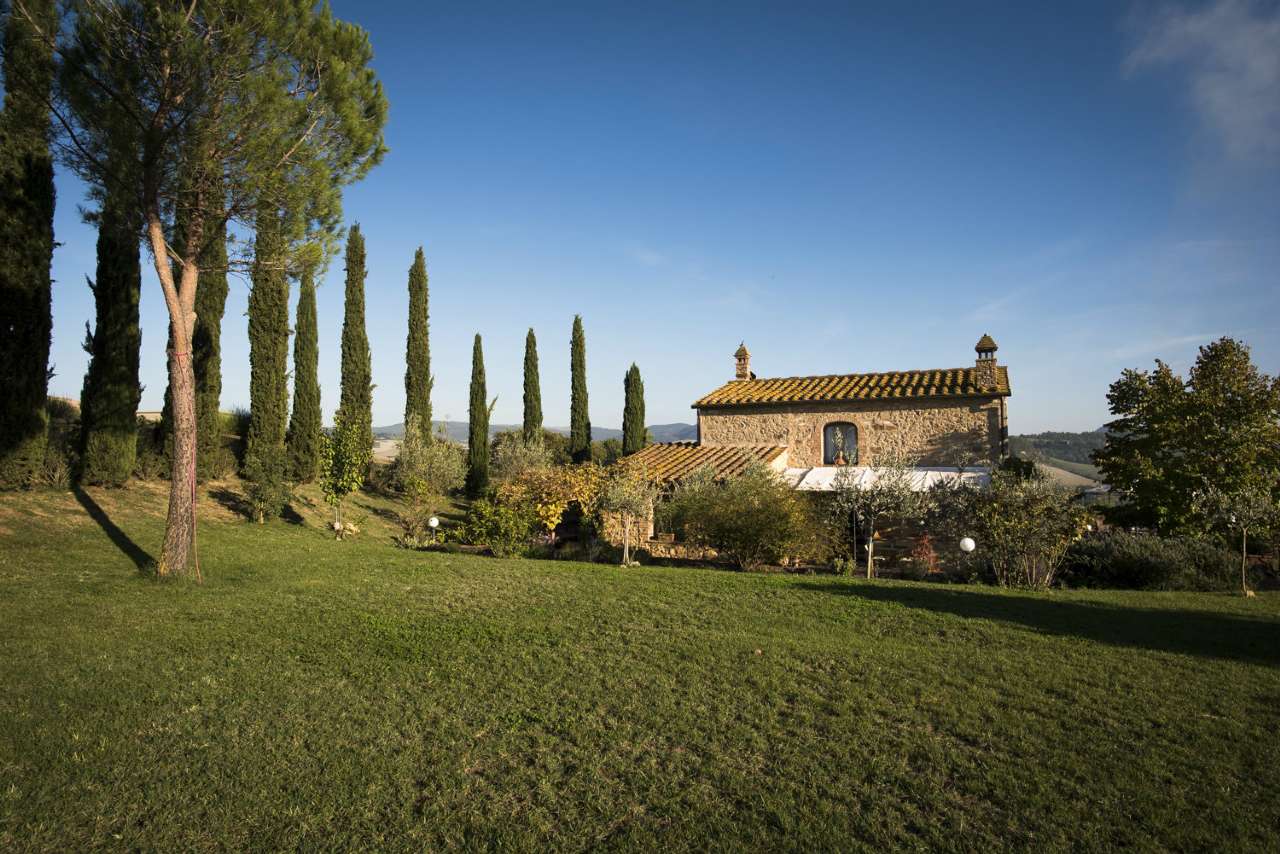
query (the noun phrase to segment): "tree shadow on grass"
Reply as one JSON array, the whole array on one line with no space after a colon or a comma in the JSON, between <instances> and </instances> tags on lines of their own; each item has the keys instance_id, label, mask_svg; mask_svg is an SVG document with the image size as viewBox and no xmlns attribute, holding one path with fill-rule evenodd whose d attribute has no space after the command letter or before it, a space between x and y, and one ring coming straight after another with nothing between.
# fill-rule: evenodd
<instances>
[{"instance_id":1,"label":"tree shadow on grass","mask_svg":"<svg viewBox=\"0 0 1280 854\"><path fill-rule=\"evenodd\" d=\"M97 502L78 486L73 488L73 494L91 518L103 531L116 547L120 549L135 565L143 574L153 574L155 569L155 559L130 538L128 534L115 524Z\"/></svg>"},{"instance_id":2,"label":"tree shadow on grass","mask_svg":"<svg viewBox=\"0 0 1280 854\"><path fill-rule=\"evenodd\" d=\"M1111 645L1276 666L1280 666L1280 620L1183 609L1149 609L1092 602L1062 601L1051 594L1029 595L1002 595L955 587L886 586L825 582L802 582L797 587L880 602L887 602L944 614L1020 625L1042 634L1080 638Z\"/></svg>"}]
</instances>

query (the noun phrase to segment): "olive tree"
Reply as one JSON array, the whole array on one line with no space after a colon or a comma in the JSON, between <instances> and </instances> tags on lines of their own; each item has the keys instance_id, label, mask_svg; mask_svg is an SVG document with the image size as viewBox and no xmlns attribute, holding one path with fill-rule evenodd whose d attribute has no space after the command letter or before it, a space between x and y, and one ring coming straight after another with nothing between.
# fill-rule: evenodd
<instances>
[{"instance_id":1,"label":"olive tree","mask_svg":"<svg viewBox=\"0 0 1280 854\"><path fill-rule=\"evenodd\" d=\"M168 371L174 430L169 510L158 573L200 575L194 559L197 427L192 348L202 253L230 221L248 231L261 211L270 210L283 217L286 250L277 262L294 268L329 256L341 217L341 189L381 160L387 107L382 88L369 66L372 52L366 32L334 18L327 7L305 0L193 0L184 3L131 0L71 0L55 49L56 83L52 107L60 158L99 195L120 188L135 204L169 317ZM228 265L248 270L252 248L242 243ZM132 156L107 158L124 141ZM23 0L14 0L13 15L27 15ZM175 218L181 222L182 240L175 239Z\"/></svg>"}]
</instances>

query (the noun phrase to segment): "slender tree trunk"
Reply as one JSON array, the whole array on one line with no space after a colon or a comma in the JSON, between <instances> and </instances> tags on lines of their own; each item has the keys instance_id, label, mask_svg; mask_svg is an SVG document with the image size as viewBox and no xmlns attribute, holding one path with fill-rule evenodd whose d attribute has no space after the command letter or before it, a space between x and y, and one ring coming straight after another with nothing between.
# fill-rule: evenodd
<instances>
[{"instance_id":1,"label":"slender tree trunk","mask_svg":"<svg viewBox=\"0 0 1280 854\"><path fill-rule=\"evenodd\" d=\"M1247 581L1247 529L1242 529L1242 553L1241 570L1242 592L1246 594L1249 592Z\"/></svg>"},{"instance_id":2,"label":"slender tree trunk","mask_svg":"<svg viewBox=\"0 0 1280 854\"><path fill-rule=\"evenodd\" d=\"M872 520L869 525L868 532L866 575L867 579L874 579L874 534L875 530L874 521Z\"/></svg>"},{"instance_id":3,"label":"slender tree trunk","mask_svg":"<svg viewBox=\"0 0 1280 854\"><path fill-rule=\"evenodd\" d=\"M629 514L624 514L623 518L624 522L624 538L622 562L622 566L628 566L630 562L629 555L629 550L631 519Z\"/></svg>"},{"instance_id":4,"label":"slender tree trunk","mask_svg":"<svg viewBox=\"0 0 1280 854\"><path fill-rule=\"evenodd\" d=\"M157 574L161 576L191 576L200 579L195 543L196 467L197 429L194 373L192 363L191 345L195 321L194 300L199 271L194 258L188 258L182 269L180 286L175 283L159 215L154 211L148 215L147 235L157 273L160 279L170 317L172 348L169 355L169 386L174 423L170 497L165 534ZM198 236L199 223L192 230Z\"/></svg>"}]
</instances>

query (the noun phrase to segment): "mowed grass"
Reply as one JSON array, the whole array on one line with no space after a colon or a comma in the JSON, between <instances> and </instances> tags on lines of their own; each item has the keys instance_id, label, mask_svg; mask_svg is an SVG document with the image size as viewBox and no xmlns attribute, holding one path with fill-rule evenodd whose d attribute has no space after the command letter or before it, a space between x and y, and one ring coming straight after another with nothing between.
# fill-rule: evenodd
<instances>
[{"instance_id":1,"label":"mowed grass","mask_svg":"<svg viewBox=\"0 0 1280 854\"><path fill-rule=\"evenodd\" d=\"M632 568L403 551L390 545L385 503L361 498L370 519L360 539L337 544L320 529L320 510L306 507L294 524L250 525L206 500L199 541L205 584L157 582L137 570L158 549L165 505L161 489L0 495L0 850L291 848L777 850L1280 849L1280 597L1107 592L1024 594L997 590L690 569Z\"/></svg>"}]
</instances>

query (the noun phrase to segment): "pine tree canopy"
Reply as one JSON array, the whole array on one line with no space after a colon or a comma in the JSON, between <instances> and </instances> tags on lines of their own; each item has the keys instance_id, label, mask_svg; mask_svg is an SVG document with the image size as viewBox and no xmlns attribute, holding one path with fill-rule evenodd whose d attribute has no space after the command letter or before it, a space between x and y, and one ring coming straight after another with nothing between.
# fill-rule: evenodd
<instances>
[{"instance_id":1,"label":"pine tree canopy","mask_svg":"<svg viewBox=\"0 0 1280 854\"><path fill-rule=\"evenodd\" d=\"M575 314L571 337L571 388L570 439L569 448L572 460L576 463L591 461L591 427L588 412L586 369L585 337L581 316Z\"/></svg>"},{"instance_id":2,"label":"pine tree canopy","mask_svg":"<svg viewBox=\"0 0 1280 854\"><path fill-rule=\"evenodd\" d=\"M466 492L471 497L479 497L487 490L489 478L489 407L486 397L486 385L481 336L477 333L474 340L470 392L468 446L468 468L466 480Z\"/></svg>"},{"instance_id":3,"label":"pine tree canopy","mask_svg":"<svg viewBox=\"0 0 1280 854\"><path fill-rule=\"evenodd\" d=\"M423 249L418 247L408 276L409 304L408 335L406 349L406 374L405 378L406 396L405 423L407 424L411 415L417 415L419 424L424 425L429 438L431 419L431 392L433 383L430 371L429 330L429 301L428 280Z\"/></svg>"}]
</instances>

